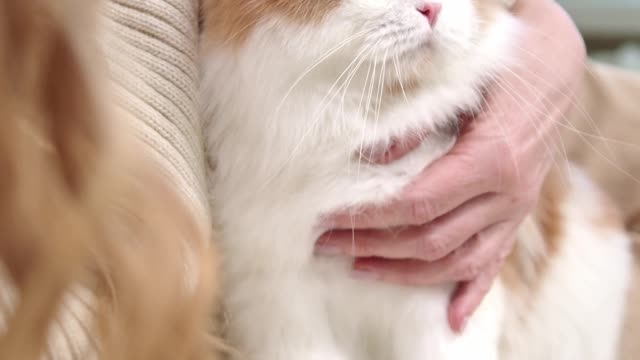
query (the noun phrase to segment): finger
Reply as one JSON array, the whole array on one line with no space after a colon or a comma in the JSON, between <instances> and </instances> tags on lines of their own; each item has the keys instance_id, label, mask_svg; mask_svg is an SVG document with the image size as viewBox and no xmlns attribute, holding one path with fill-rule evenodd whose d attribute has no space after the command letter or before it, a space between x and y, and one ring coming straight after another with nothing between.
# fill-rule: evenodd
<instances>
[{"instance_id":1,"label":"finger","mask_svg":"<svg viewBox=\"0 0 640 360\"><path fill-rule=\"evenodd\" d=\"M509 201L505 196L493 194L485 194L466 203L457 209L427 225L412 227L400 231L382 230L366 230L352 231L346 230L334 231L326 234L318 240L317 253L325 255L342 255L354 257L380 257L388 259L410 259L430 261L440 260L451 253L474 235L490 225L503 221L506 215L504 210L509 208Z\"/></svg>"},{"instance_id":2,"label":"finger","mask_svg":"<svg viewBox=\"0 0 640 360\"><path fill-rule=\"evenodd\" d=\"M511 227L505 225L502 235L498 234L497 236L501 237L499 241L502 245L496 257L495 261L490 262L488 267L479 276L472 280L461 284L453 296L449 307L448 316L451 328L457 332L463 332L469 319L476 311L490 290L504 263L511 252L516 238L515 233L518 225L514 223Z\"/></svg>"},{"instance_id":3,"label":"finger","mask_svg":"<svg viewBox=\"0 0 640 360\"><path fill-rule=\"evenodd\" d=\"M428 262L416 260L394 260L375 258L356 259L354 263L354 269L359 276L365 276L383 281L413 286L426 286L473 280L488 269L493 264L503 261L504 234L514 227L510 224L500 223L490 227L475 236L448 257L435 262Z\"/></svg>"},{"instance_id":4,"label":"finger","mask_svg":"<svg viewBox=\"0 0 640 360\"><path fill-rule=\"evenodd\" d=\"M470 318L479 306L490 290L499 272L500 267L497 264L492 266L486 271L470 282L465 282L460 285L454 294L448 310L448 320L451 328L454 332L461 333L465 331L468 322Z\"/></svg>"},{"instance_id":5,"label":"finger","mask_svg":"<svg viewBox=\"0 0 640 360\"><path fill-rule=\"evenodd\" d=\"M418 226L428 223L458 207L467 200L492 191L492 184L494 177L486 174L496 167L478 163L477 158L482 159L481 155L476 154L472 156L469 151L453 151L432 164L420 174L415 182L407 187L397 199L383 206L377 205L354 209L333 215L328 219L328 223L332 228L341 229L379 229L410 225ZM487 161L496 161L494 156L487 156Z\"/></svg>"}]
</instances>

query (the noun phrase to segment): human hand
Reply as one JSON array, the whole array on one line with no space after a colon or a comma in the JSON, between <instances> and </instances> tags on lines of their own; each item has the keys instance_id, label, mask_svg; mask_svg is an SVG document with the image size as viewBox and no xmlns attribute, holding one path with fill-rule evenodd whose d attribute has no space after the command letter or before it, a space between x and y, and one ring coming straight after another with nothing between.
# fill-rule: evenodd
<instances>
[{"instance_id":1,"label":"human hand","mask_svg":"<svg viewBox=\"0 0 640 360\"><path fill-rule=\"evenodd\" d=\"M460 284L449 305L449 321L453 331L462 332L467 321L488 292L514 245L517 228L536 204L542 184L559 148L559 142L554 126L565 121L581 83L585 58L584 44L574 25L563 10L553 0L520 0L513 9L514 14L528 27L517 51L519 64L506 70L490 90L484 110L463 134L450 153L428 167L403 193L400 198L384 208L376 207L346 211L331 218L331 225L335 230L324 235L318 241L317 253L333 255L339 254L355 257L354 268L357 274L370 278L413 286L423 286L454 282Z\"/></svg>"}]
</instances>

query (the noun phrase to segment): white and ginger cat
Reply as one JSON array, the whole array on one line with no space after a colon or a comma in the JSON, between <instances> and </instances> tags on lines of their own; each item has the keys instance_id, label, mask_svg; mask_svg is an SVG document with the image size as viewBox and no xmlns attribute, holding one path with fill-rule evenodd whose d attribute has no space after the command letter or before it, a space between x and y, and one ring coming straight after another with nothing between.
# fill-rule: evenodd
<instances>
[{"instance_id":1,"label":"white and ginger cat","mask_svg":"<svg viewBox=\"0 0 640 360\"><path fill-rule=\"evenodd\" d=\"M505 0L439 0L439 4L422 0L203 0L204 20L202 54L204 116L211 122L207 138L215 170L212 181L215 215L222 229L226 289L224 301L229 315L229 338L247 360L443 360L447 359L568 360L615 360L631 263L628 239L598 191L576 172L570 182L548 180L539 209L523 225L517 248L503 272L462 336L449 330L446 309L455 284L423 288L402 287L354 278L349 259L314 257L314 242L324 231L322 217L339 209L373 203L383 204L394 198L427 164L447 152L455 141L458 113L475 111L482 103L481 90L509 60L510 45L517 41L519 22L507 12ZM386 149L395 139L423 133L423 144L399 160L382 166L365 161L362 148Z\"/></svg>"}]
</instances>

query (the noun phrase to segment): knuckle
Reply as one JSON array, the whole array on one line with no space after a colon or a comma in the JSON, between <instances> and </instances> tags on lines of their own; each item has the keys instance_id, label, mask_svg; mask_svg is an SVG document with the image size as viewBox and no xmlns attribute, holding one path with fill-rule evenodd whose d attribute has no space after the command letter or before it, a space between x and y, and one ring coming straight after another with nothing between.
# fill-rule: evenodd
<instances>
[{"instance_id":1,"label":"knuckle","mask_svg":"<svg viewBox=\"0 0 640 360\"><path fill-rule=\"evenodd\" d=\"M359 240L361 241L358 241L354 244L355 256L363 257L364 256L370 256L374 251L374 247L371 241L363 240Z\"/></svg>"},{"instance_id":2,"label":"knuckle","mask_svg":"<svg viewBox=\"0 0 640 360\"><path fill-rule=\"evenodd\" d=\"M468 261L461 264L457 273L457 277L459 280L466 281L472 280L479 276L482 272L482 266L478 262L474 261Z\"/></svg>"},{"instance_id":3,"label":"knuckle","mask_svg":"<svg viewBox=\"0 0 640 360\"><path fill-rule=\"evenodd\" d=\"M430 221L434 213L434 209L430 202L423 199L416 201L412 202L410 209L410 214L412 225L421 225L426 223Z\"/></svg>"},{"instance_id":4,"label":"knuckle","mask_svg":"<svg viewBox=\"0 0 640 360\"><path fill-rule=\"evenodd\" d=\"M440 237L435 237L423 237L417 241L417 253L420 259L427 261L433 261L438 260L446 256L448 252L448 248L446 238Z\"/></svg>"}]
</instances>

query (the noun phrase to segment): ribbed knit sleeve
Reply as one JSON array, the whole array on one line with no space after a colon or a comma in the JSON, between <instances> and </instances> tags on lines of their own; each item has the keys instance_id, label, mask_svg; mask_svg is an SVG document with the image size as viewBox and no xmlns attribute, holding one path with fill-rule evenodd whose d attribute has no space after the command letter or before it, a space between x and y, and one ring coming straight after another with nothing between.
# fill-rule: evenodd
<instances>
[{"instance_id":1,"label":"ribbed knit sleeve","mask_svg":"<svg viewBox=\"0 0 640 360\"><path fill-rule=\"evenodd\" d=\"M197 114L196 99L198 84L198 70L196 61L198 42L198 0L109 0L104 9L106 34L104 46L119 105L132 116L135 128L159 161L172 176L178 189L188 198L197 211L207 212L208 205L206 192L204 150L202 135L202 125Z\"/></svg>"}]
</instances>

